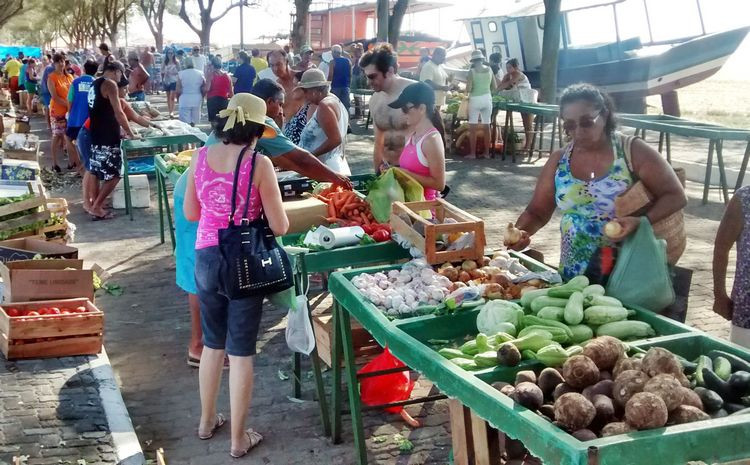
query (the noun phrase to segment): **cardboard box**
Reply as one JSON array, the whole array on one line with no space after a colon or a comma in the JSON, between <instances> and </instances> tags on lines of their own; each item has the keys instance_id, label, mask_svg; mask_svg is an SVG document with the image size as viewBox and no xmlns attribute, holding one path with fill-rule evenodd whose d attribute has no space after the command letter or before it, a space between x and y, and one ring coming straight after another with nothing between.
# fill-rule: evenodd
<instances>
[{"instance_id":1,"label":"cardboard box","mask_svg":"<svg viewBox=\"0 0 750 465\"><path fill-rule=\"evenodd\" d=\"M53 258L78 259L78 250L77 248L46 241L37 237L22 238L0 241L0 262L7 262L32 259L35 255L40 255L44 258Z\"/></svg>"},{"instance_id":2,"label":"cardboard box","mask_svg":"<svg viewBox=\"0 0 750 465\"><path fill-rule=\"evenodd\" d=\"M92 301L94 300L93 278L93 270L83 270L83 260L63 259L54 260L26 260L0 263L0 275L3 280L2 303L43 300L74 298L87 298Z\"/></svg>"},{"instance_id":3,"label":"cardboard box","mask_svg":"<svg viewBox=\"0 0 750 465\"><path fill-rule=\"evenodd\" d=\"M284 209L290 222L288 233L302 233L307 231L313 226L325 225L329 224L326 220L328 209L325 203L315 198L309 198L300 200L291 200L283 202Z\"/></svg>"}]
</instances>

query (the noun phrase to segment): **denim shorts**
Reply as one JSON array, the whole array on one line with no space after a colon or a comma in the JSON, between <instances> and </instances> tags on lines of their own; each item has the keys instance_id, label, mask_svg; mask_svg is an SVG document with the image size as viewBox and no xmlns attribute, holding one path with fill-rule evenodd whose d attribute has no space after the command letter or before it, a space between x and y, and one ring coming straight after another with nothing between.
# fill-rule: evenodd
<instances>
[{"instance_id":1,"label":"denim shorts","mask_svg":"<svg viewBox=\"0 0 750 465\"><path fill-rule=\"evenodd\" d=\"M196 250L195 278L199 297L204 346L215 350L226 350L227 355L238 356L251 356L256 354L256 344L262 313L263 296L257 296L241 299L230 299L226 297L222 280L220 254L218 246L213 246Z\"/></svg>"},{"instance_id":2,"label":"denim shorts","mask_svg":"<svg viewBox=\"0 0 750 465\"><path fill-rule=\"evenodd\" d=\"M80 127L76 141L81 160L86 171L90 171L90 151L91 145L90 138L90 134L89 130L84 127Z\"/></svg>"}]
</instances>

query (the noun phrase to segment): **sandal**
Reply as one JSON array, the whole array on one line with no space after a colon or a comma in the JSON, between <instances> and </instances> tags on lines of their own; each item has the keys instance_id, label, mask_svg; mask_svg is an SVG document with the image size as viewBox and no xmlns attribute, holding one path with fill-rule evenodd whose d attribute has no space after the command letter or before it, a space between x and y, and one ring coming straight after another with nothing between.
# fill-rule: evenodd
<instances>
[{"instance_id":1,"label":"sandal","mask_svg":"<svg viewBox=\"0 0 750 465\"><path fill-rule=\"evenodd\" d=\"M92 217L92 221L101 221L113 219L115 216L114 212L110 211L105 214L106 215L101 216L95 215L91 215Z\"/></svg>"},{"instance_id":2,"label":"sandal","mask_svg":"<svg viewBox=\"0 0 750 465\"><path fill-rule=\"evenodd\" d=\"M230 456L234 458L240 458L246 455L261 442L263 441L263 436L257 432L252 429L248 429L245 433L249 440L250 444L247 449L241 450L236 450L232 449L230 452Z\"/></svg>"},{"instance_id":3,"label":"sandal","mask_svg":"<svg viewBox=\"0 0 750 465\"><path fill-rule=\"evenodd\" d=\"M202 435L199 428L198 435L199 439L203 440L207 440L212 438L218 429L222 427L226 422L225 417L221 414L217 414L215 423L210 432L206 435Z\"/></svg>"}]
</instances>

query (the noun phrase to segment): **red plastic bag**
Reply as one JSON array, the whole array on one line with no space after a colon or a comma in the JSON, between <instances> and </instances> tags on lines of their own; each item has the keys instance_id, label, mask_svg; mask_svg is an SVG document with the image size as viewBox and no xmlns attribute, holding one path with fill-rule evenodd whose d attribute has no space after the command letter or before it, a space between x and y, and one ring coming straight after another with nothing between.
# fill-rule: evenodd
<instances>
[{"instance_id":1,"label":"red plastic bag","mask_svg":"<svg viewBox=\"0 0 750 465\"><path fill-rule=\"evenodd\" d=\"M409 399L414 386L408 370L400 372L365 378L360 381L360 396L363 403L372 406L401 401ZM404 363L394 357L386 347L384 351L363 367L357 374L360 374L397 368L405 367ZM402 406L385 408L385 410L392 413L399 413L403 410Z\"/></svg>"}]
</instances>

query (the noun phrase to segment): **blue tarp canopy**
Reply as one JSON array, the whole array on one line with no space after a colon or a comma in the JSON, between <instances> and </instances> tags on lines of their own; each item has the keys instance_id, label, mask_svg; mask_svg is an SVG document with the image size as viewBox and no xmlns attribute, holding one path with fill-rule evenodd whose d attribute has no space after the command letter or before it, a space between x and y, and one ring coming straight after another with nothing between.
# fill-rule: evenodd
<instances>
[{"instance_id":1,"label":"blue tarp canopy","mask_svg":"<svg viewBox=\"0 0 750 465\"><path fill-rule=\"evenodd\" d=\"M26 56L31 57L41 57L42 51L40 47L26 46L12 46L8 45L0 44L0 58L5 58L9 54L14 57L17 57L18 53L21 52Z\"/></svg>"}]
</instances>

